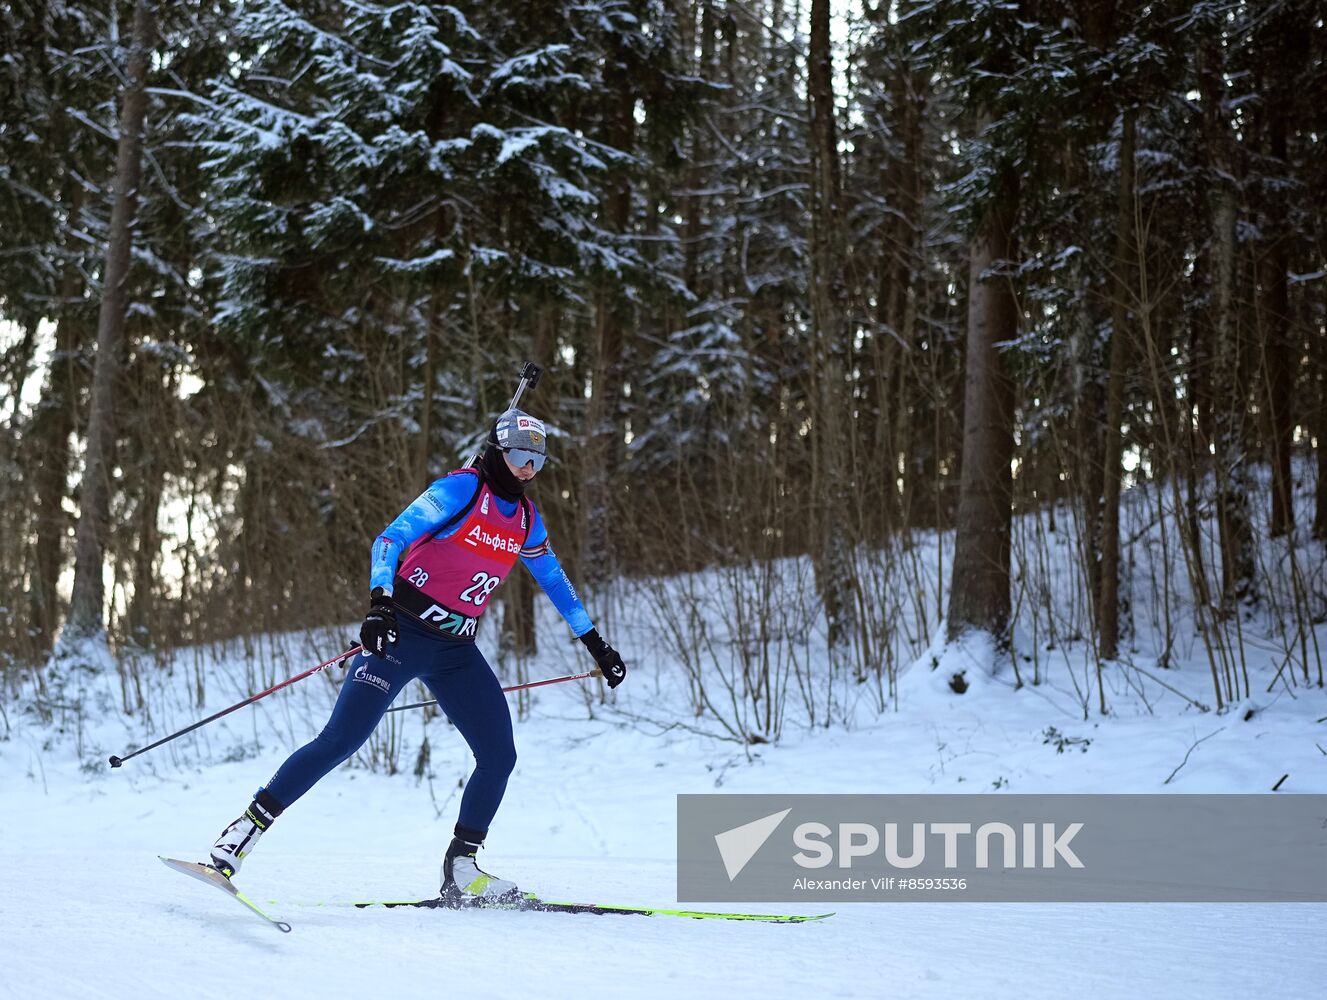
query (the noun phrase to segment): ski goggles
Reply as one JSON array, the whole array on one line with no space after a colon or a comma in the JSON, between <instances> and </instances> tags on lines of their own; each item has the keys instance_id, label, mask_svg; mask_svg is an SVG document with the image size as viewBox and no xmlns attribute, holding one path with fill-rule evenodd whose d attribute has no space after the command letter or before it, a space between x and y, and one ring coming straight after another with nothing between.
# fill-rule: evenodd
<instances>
[{"instance_id":1,"label":"ski goggles","mask_svg":"<svg viewBox=\"0 0 1327 1000\"><path fill-rule=\"evenodd\" d=\"M545 463L546 457L543 453L517 448L510 448L503 451L518 469L532 462L535 472L539 472Z\"/></svg>"}]
</instances>

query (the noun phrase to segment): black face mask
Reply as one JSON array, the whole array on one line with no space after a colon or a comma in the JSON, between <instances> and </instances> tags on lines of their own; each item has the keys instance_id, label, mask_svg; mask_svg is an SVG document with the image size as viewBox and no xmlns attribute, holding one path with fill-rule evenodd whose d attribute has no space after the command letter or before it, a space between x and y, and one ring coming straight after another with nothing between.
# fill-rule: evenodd
<instances>
[{"instance_id":1,"label":"black face mask","mask_svg":"<svg viewBox=\"0 0 1327 1000\"><path fill-rule=\"evenodd\" d=\"M485 479L497 496L505 501L516 502L522 498L527 484L514 475L508 466L500 449L490 445L485 450L481 459L480 467Z\"/></svg>"}]
</instances>

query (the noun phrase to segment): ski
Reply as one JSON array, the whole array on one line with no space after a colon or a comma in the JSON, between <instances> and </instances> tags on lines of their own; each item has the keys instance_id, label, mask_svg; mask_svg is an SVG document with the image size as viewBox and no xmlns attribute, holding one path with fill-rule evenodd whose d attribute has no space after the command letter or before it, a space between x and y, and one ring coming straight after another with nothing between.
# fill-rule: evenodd
<instances>
[{"instance_id":1,"label":"ski","mask_svg":"<svg viewBox=\"0 0 1327 1000\"><path fill-rule=\"evenodd\" d=\"M533 894L526 893L518 900L489 900L481 898L459 902L438 898L419 900L356 902L349 905L362 909L381 906L387 908L405 907L437 909L487 909L523 912L543 912L598 915L628 915L650 917L661 916L700 919L729 920L771 923L800 923L821 920L833 915L829 913L810 915L786 915L704 911L666 908L576 903L545 900Z\"/></svg>"},{"instance_id":2,"label":"ski","mask_svg":"<svg viewBox=\"0 0 1327 1000\"><path fill-rule=\"evenodd\" d=\"M160 856L158 857L167 867L217 888L234 898L254 913L286 934L292 930L290 924L272 917L245 896L218 870L207 865Z\"/></svg>"}]
</instances>

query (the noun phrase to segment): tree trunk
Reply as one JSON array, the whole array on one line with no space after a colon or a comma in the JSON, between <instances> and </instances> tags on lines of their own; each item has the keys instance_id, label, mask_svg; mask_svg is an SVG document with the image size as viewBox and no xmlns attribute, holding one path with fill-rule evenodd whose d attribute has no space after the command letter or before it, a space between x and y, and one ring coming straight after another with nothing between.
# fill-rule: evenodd
<instances>
[{"instance_id":1,"label":"tree trunk","mask_svg":"<svg viewBox=\"0 0 1327 1000\"><path fill-rule=\"evenodd\" d=\"M875 418L863 437L866 455L876 456L871 466L882 478L870 482L868 494L883 501L870 505L878 509L866 520L872 543L882 543L900 523L906 523L917 493L928 485L918 463L925 446L914 440L927 427L923 415L927 406L925 376L914 370L918 357L916 278L919 266L925 192L922 125L928 81L902 61L888 82L888 105L902 148L900 154L890 158L880 177L889 200L896 205L882 249L878 270L875 318L871 357L862 365L865 412Z\"/></svg>"},{"instance_id":2,"label":"tree trunk","mask_svg":"<svg viewBox=\"0 0 1327 1000\"><path fill-rule=\"evenodd\" d=\"M1263 376L1269 432L1272 497L1270 533L1274 538L1294 530L1293 483L1291 464L1295 420L1294 405L1294 347L1290 331L1287 275L1288 263L1284 194L1272 192L1265 233L1272 241L1260 261L1260 330L1263 342ZM1287 157L1286 108L1287 95L1277 76L1268 98L1269 154L1284 177L1290 174Z\"/></svg>"},{"instance_id":3,"label":"tree trunk","mask_svg":"<svg viewBox=\"0 0 1327 1000\"><path fill-rule=\"evenodd\" d=\"M1228 121L1220 52L1215 42L1204 46L1200 64L1200 89L1212 182L1212 328L1214 332L1214 398L1213 443L1215 447L1217 504L1223 568L1223 603L1245 598L1253 592L1254 562L1252 528L1248 510L1251 482L1246 451L1246 403L1242 376L1241 339L1235 310L1237 193L1234 177L1233 138Z\"/></svg>"},{"instance_id":4,"label":"tree trunk","mask_svg":"<svg viewBox=\"0 0 1327 1000\"><path fill-rule=\"evenodd\" d=\"M127 392L134 400L138 418L133 427L126 428L125 438L133 445L121 450L120 464L126 468L126 492L134 497L132 538L135 544L130 561L131 595L125 621L128 635L142 648L167 648L178 639L177 623L172 615L164 620L156 613L159 598L158 571L163 538L158 527L170 461L170 444L157 439L152 430L160 426L179 426L178 379L174 366L165 369L153 359L141 358L131 371L133 386ZM111 544L113 559L117 541L124 548L125 536L118 532Z\"/></svg>"},{"instance_id":5,"label":"tree trunk","mask_svg":"<svg viewBox=\"0 0 1327 1000\"><path fill-rule=\"evenodd\" d=\"M1278 243L1263 261L1263 307L1261 311L1265 339L1264 354L1268 420L1270 425L1270 455L1272 479L1272 506L1269 533L1274 537L1286 535L1294 529L1293 477L1291 464L1295 418L1293 401L1294 393L1294 346L1290 338L1288 315L1287 262L1284 244Z\"/></svg>"},{"instance_id":6,"label":"tree trunk","mask_svg":"<svg viewBox=\"0 0 1327 1000\"><path fill-rule=\"evenodd\" d=\"M1013 339L1017 331L1017 306L1008 276L988 273L999 263L1010 258L1018 194L1016 177L1005 168L996 179L991 202L970 243L967 346L961 482L948 620L948 636L952 640L973 629L989 632L999 641L1006 639L1010 613L1010 563L1014 389L996 345Z\"/></svg>"},{"instance_id":7,"label":"tree trunk","mask_svg":"<svg viewBox=\"0 0 1327 1000\"><path fill-rule=\"evenodd\" d=\"M845 363L851 347L844 273L843 199L834 112L829 0L812 0L808 66L811 138L811 304L814 351L813 369L812 500L815 518L812 554L817 585L828 625L828 641L832 656L841 656L855 621L852 581L852 541L848 531L848 484L854 476L844 425L848 410Z\"/></svg>"},{"instance_id":8,"label":"tree trunk","mask_svg":"<svg viewBox=\"0 0 1327 1000\"><path fill-rule=\"evenodd\" d=\"M1102 485L1100 588L1097 609L1100 657L1113 660L1118 654L1119 625L1120 503L1122 470L1124 390L1127 360L1133 349L1128 327L1133 251L1135 112L1130 108L1122 113L1119 153L1120 169L1115 250L1113 267L1112 328L1106 394L1105 442Z\"/></svg>"},{"instance_id":9,"label":"tree trunk","mask_svg":"<svg viewBox=\"0 0 1327 1000\"><path fill-rule=\"evenodd\" d=\"M147 103L146 84L153 17L147 0L140 0L136 5L126 84L122 103L112 210L98 324L97 349L87 427L87 443L76 544L73 592L66 630L72 639L104 632L104 589L102 575L110 499L115 435L115 389L126 318L126 284L132 248L132 228L137 206L144 122Z\"/></svg>"},{"instance_id":10,"label":"tree trunk","mask_svg":"<svg viewBox=\"0 0 1327 1000\"><path fill-rule=\"evenodd\" d=\"M63 504L68 488L71 435L75 432L83 349L88 325L77 303L82 285L71 237L66 236L65 247L68 256L62 265L55 350L51 358L49 378L33 425L34 449L37 463L34 493L36 501L35 534L29 596L30 620L39 633L35 638L36 653L50 653L58 624L58 581L63 566L69 520ZM67 230L76 227L82 201L81 185L71 180L65 184L63 202L67 207Z\"/></svg>"},{"instance_id":11,"label":"tree trunk","mask_svg":"<svg viewBox=\"0 0 1327 1000\"><path fill-rule=\"evenodd\" d=\"M1108 645L1114 649L1117 620L1101 622L1106 536L1108 471L1112 466L1109 420L1102 418L1108 408L1111 374L1116 359L1113 348L1121 342L1113 334L1124 327L1120 283L1112 280L1109 284L1112 337L1108 344L1099 343L1099 331L1104 325L1095 294L1086 295L1075 311L1075 374L1077 382L1074 423L1077 445L1074 473L1080 484L1084 515L1084 558L1093 619L1097 629L1099 649L1108 642L1103 633L1112 633ZM1083 38L1103 55L1119 42L1116 21L1119 5L1113 0L1096 0L1081 5ZM1066 184L1070 189L1089 182L1088 152L1079 141L1071 140L1072 155L1068 158ZM1101 116L1105 123L1114 123L1118 108L1117 94L1109 93L1103 96ZM1121 257L1121 242L1124 207L1117 191L1116 267ZM1074 265L1076 287L1089 287L1090 283L1082 271L1087 262L1077 258ZM1090 218L1080 217L1075 222L1085 229L1092 224ZM1118 520L1118 499L1113 514ZM1108 603L1114 607L1113 595ZM1118 467L1118 454L1113 463Z\"/></svg>"},{"instance_id":12,"label":"tree trunk","mask_svg":"<svg viewBox=\"0 0 1327 1000\"><path fill-rule=\"evenodd\" d=\"M1314 336L1314 353L1317 359L1316 398L1314 435L1316 439L1316 460L1317 472L1315 492L1315 513L1313 525L1313 537L1319 540L1327 540L1327 337L1320 332Z\"/></svg>"},{"instance_id":13,"label":"tree trunk","mask_svg":"<svg viewBox=\"0 0 1327 1000\"><path fill-rule=\"evenodd\" d=\"M133 641L144 648L168 646L172 637L169 629L157 628L155 580L162 539L158 527L166 469L155 448L149 446L144 457L135 529L136 541L132 565L132 600L129 606L127 624Z\"/></svg>"},{"instance_id":14,"label":"tree trunk","mask_svg":"<svg viewBox=\"0 0 1327 1000\"><path fill-rule=\"evenodd\" d=\"M1311 382L1311 391L1314 395L1312 405L1312 434L1315 439L1316 465L1315 505L1312 532L1314 539L1327 540L1327 335L1315 330L1311 336L1310 349L1315 374Z\"/></svg>"},{"instance_id":15,"label":"tree trunk","mask_svg":"<svg viewBox=\"0 0 1327 1000\"><path fill-rule=\"evenodd\" d=\"M1093 615L1097 614L1097 599L1101 589L1103 496L1105 488L1103 474L1106 466L1103 412L1106 407L1106 392L1102 372L1108 365L1098 340L1100 306L1096 295L1084 295L1072 313L1072 329L1075 385L1073 424L1076 448L1072 468L1083 511L1083 555ZM1087 287L1090 283L1085 270L1087 261L1074 260L1071 273L1076 287Z\"/></svg>"}]
</instances>

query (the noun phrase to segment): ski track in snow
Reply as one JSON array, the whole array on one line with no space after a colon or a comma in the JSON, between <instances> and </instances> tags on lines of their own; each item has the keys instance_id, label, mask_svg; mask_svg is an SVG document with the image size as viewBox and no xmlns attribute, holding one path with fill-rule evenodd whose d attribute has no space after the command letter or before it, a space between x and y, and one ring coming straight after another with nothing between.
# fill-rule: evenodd
<instances>
[{"instance_id":1,"label":"ski track in snow","mask_svg":"<svg viewBox=\"0 0 1327 1000\"><path fill-rule=\"evenodd\" d=\"M1323 981L1322 932L1325 907L1265 905L996 905L894 904L842 906L830 920L804 925L720 924L682 919L327 908L298 905L316 887L343 900L370 884L398 890L420 874L416 863L352 849L334 860L274 851L245 880L256 898L279 897L270 909L295 927L283 936L215 891L171 872L149 855L133 850L50 850L5 881L6 968L0 994L17 997L233 997L237 990L259 989L266 996L431 997L452 993L497 997L961 997L1311 997ZM669 863L559 861L557 881L604 886L605 899L669 899ZM512 857L504 870L535 875L545 863Z\"/></svg>"}]
</instances>

